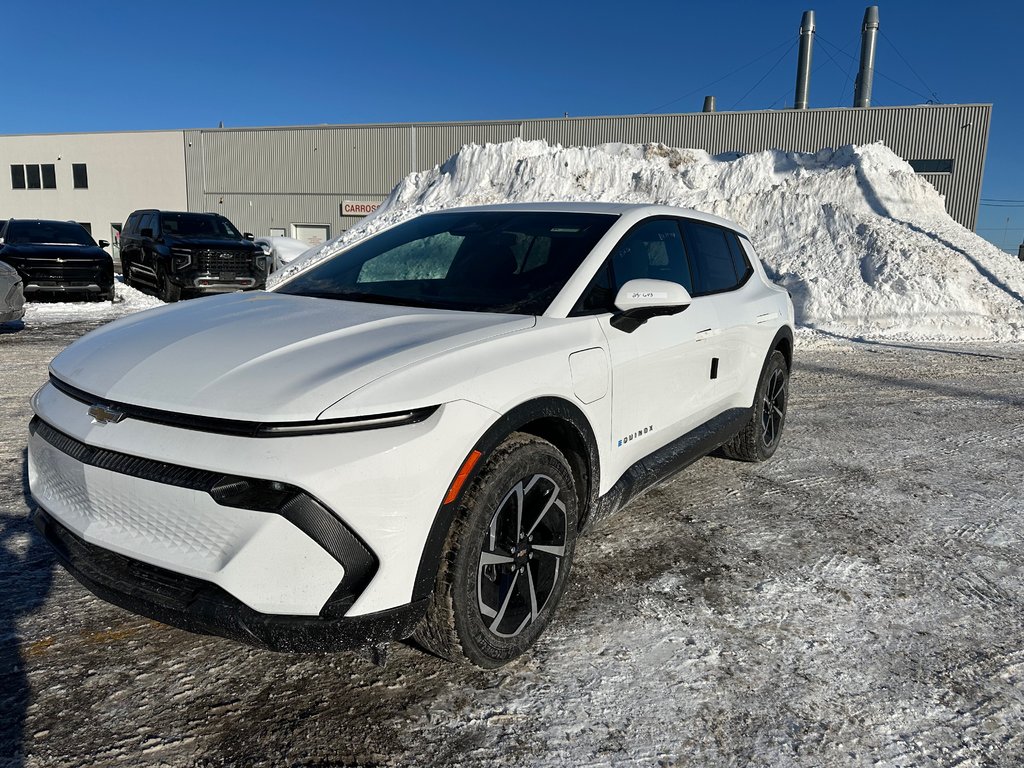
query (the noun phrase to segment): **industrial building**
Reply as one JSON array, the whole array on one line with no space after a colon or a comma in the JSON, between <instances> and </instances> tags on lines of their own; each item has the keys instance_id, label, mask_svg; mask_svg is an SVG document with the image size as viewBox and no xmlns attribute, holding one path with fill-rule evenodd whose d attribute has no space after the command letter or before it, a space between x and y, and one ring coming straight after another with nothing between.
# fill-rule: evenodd
<instances>
[{"instance_id":1,"label":"industrial building","mask_svg":"<svg viewBox=\"0 0 1024 768\"><path fill-rule=\"evenodd\" d=\"M724 112L467 122L255 128L225 128L167 131L0 136L0 163L11 166L10 182L0 182L0 218L23 217L69 219L86 223L95 237L115 241L121 224L131 211L140 208L222 212L241 229L259 235L282 234L317 243L352 226L381 202L403 176L441 164L464 144L539 139L568 146L620 142L635 143L660 142L670 146L704 149L712 154L752 152L770 148L808 152L824 148L881 141L906 160L946 198L947 212L964 227L975 228L991 115L990 104Z\"/></svg>"},{"instance_id":2,"label":"industrial building","mask_svg":"<svg viewBox=\"0 0 1024 768\"><path fill-rule=\"evenodd\" d=\"M70 219L84 223L97 238L116 242L122 221L136 208L222 212L242 230L258 235L287 235L315 244L335 236L371 213L405 175L438 166L464 145L540 139L566 146L592 146L609 142L662 143L669 146L702 149L713 155L737 155L768 149L807 152L853 144L884 142L944 195L947 212L964 227L975 229L991 118L991 104L870 107L879 9L867 8L862 29L861 61L852 108L807 109L814 36L814 12L803 13L793 110L715 112L713 96L705 100L705 112L695 113L463 122L202 129L169 131L0 136L0 163L11 166L10 186L0 180L0 218L19 217Z\"/></svg>"}]
</instances>

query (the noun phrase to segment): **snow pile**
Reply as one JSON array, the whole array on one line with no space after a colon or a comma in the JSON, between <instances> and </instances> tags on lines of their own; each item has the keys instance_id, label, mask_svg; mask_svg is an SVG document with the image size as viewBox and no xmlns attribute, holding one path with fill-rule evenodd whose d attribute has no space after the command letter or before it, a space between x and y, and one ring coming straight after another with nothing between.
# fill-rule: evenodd
<instances>
[{"instance_id":1,"label":"snow pile","mask_svg":"<svg viewBox=\"0 0 1024 768\"><path fill-rule=\"evenodd\" d=\"M67 322L69 318L95 320L98 324L108 322L126 315L155 307L164 306L164 302L154 296L148 295L124 284L118 279L115 283L115 301L87 301L83 300L71 302L43 301L31 301L25 304L26 313L23 322L27 325L35 326L59 324Z\"/></svg>"},{"instance_id":2,"label":"snow pile","mask_svg":"<svg viewBox=\"0 0 1024 768\"><path fill-rule=\"evenodd\" d=\"M767 151L736 157L712 157L702 150L670 148L660 144L562 148L542 141L514 141L500 145L468 145L441 166L411 175L398 184L377 214L273 276L277 281L335 253L362 237L422 212L458 206L507 202L562 201L650 202L694 208L734 220L749 230L771 277L791 291L801 327L843 337L925 341L1024 341L1024 269L1017 261L953 221L944 211L941 195L884 145L850 146L810 154Z\"/></svg>"}]
</instances>

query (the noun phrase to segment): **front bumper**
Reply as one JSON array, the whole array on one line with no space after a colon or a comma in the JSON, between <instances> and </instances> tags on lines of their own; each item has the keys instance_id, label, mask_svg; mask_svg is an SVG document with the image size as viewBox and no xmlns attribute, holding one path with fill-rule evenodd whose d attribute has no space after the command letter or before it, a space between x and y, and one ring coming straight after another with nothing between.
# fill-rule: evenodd
<instances>
[{"instance_id":1,"label":"front bumper","mask_svg":"<svg viewBox=\"0 0 1024 768\"><path fill-rule=\"evenodd\" d=\"M90 406L46 384L32 401L44 429L37 425L29 442L29 477L32 494L65 541L80 542L79 551L105 554L64 558L77 578L104 599L178 626L234 637L268 647L295 647L282 639L292 627L300 645L307 630L324 642L369 632L362 642L406 629L417 613L412 595L417 572L440 501L467 452L495 417L488 409L466 402L449 403L420 423L372 431L290 437L258 438L208 432L129 418L115 424L98 424L87 414ZM247 502L229 502L215 489L226 477L255 478L254 483L284 485L321 511L304 521L287 510L246 509ZM170 575L179 582L202 586L169 602L125 588L143 568ZM377 561L366 584L348 577L361 571L351 551L331 540L330 531L347 530ZM112 570L122 575L113 584L97 575ZM233 616L226 625L215 617ZM82 562L102 563L90 570Z\"/></svg>"},{"instance_id":2,"label":"front bumper","mask_svg":"<svg viewBox=\"0 0 1024 768\"><path fill-rule=\"evenodd\" d=\"M41 508L35 515L35 525L53 547L63 566L85 587L102 599L140 615L192 632L224 637L269 650L326 652L341 650L408 637L423 614L426 600L379 613L355 617L269 615L255 611L216 585L138 561L90 544L74 534Z\"/></svg>"}]
</instances>

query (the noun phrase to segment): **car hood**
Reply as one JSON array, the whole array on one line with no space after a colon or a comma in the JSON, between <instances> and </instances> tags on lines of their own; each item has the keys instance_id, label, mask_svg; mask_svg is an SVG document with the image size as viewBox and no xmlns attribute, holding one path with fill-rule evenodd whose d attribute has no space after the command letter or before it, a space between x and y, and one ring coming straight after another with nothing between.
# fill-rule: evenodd
<instances>
[{"instance_id":1,"label":"car hood","mask_svg":"<svg viewBox=\"0 0 1024 768\"><path fill-rule=\"evenodd\" d=\"M51 373L64 382L101 399L181 413L258 422L312 420L337 401L374 380L429 357L533 326L536 318L529 316L422 309L257 292L229 294L185 302L128 317L93 331L60 353L50 364Z\"/></svg>"},{"instance_id":2,"label":"car hood","mask_svg":"<svg viewBox=\"0 0 1024 768\"><path fill-rule=\"evenodd\" d=\"M11 260L54 259L62 259L66 261L87 261L91 262L111 260L111 255L98 246L84 246L61 244L30 244L16 243L5 245L0 251L0 259Z\"/></svg>"}]
</instances>

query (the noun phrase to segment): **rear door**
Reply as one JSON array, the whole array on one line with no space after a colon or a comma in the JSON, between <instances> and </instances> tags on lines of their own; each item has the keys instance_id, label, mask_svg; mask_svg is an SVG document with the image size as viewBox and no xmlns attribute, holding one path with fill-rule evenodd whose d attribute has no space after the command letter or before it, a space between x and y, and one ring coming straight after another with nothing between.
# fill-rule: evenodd
<instances>
[{"instance_id":1,"label":"rear door","mask_svg":"<svg viewBox=\"0 0 1024 768\"><path fill-rule=\"evenodd\" d=\"M736 233L727 228L701 221L684 220L682 228L693 274L695 295L715 304L718 320L714 344L716 351L715 373L708 390L708 401L719 411L732 407L748 407L746 393L756 381L762 361L763 350L751 342L756 339L758 282L751 279L753 270L740 245Z\"/></svg>"}]
</instances>

